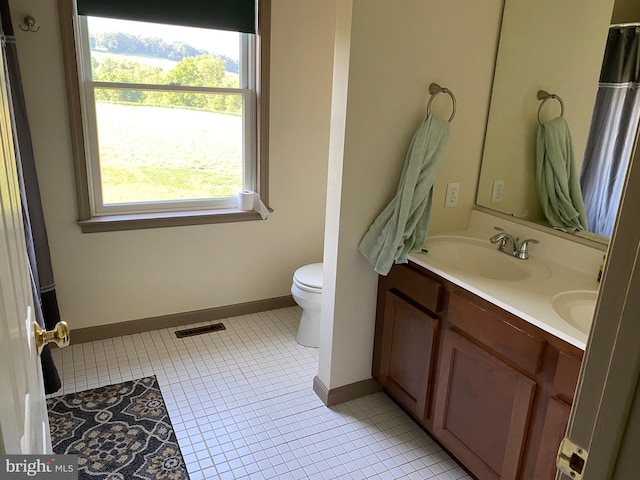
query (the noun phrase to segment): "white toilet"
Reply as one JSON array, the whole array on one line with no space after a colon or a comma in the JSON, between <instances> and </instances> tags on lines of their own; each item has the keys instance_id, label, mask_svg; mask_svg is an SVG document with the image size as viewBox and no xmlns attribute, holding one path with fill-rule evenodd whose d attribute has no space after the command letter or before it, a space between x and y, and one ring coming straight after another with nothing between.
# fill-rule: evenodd
<instances>
[{"instance_id":1,"label":"white toilet","mask_svg":"<svg viewBox=\"0 0 640 480\"><path fill-rule=\"evenodd\" d=\"M321 302L322 300L322 275L323 263L314 263L298 268L293 275L293 282L291 288L291 292L295 301L303 310L296 338L296 341L303 346L312 347L319 347Z\"/></svg>"}]
</instances>

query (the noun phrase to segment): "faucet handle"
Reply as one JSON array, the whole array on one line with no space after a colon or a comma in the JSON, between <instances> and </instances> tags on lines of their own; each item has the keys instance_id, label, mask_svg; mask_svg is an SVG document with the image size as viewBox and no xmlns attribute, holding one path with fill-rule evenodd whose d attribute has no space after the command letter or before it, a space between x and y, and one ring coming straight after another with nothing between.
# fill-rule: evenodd
<instances>
[{"instance_id":1,"label":"faucet handle","mask_svg":"<svg viewBox=\"0 0 640 480\"><path fill-rule=\"evenodd\" d=\"M539 244L539 241L535 239L527 239L522 241L519 248L516 256L520 259L524 260L528 259L528 245L531 243L535 244Z\"/></svg>"},{"instance_id":2,"label":"faucet handle","mask_svg":"<svg viewBox=\"0 0 640 480\"><path fill-rule=\"evenodd\" d=\"M495 226L494 225L494 229L501 233L494 234L489 240L491 244L498 244L498 250L503 251L506 245L508 235L505 230L499 227Z\"/></svg>"},{"instance_id":3,"label":"faucet handle","mask_svg":"<svg viewBox=\"0 0 640 480\"><path fill-rule=\"evenodd\" d=\"M494 226L493 229L501 233L499 233L494 235L490 238L491 243L496 243L501 240L504 244L506 234L505 230L497 226Z\"/></svg>"},{"instance_id":4,"label":"faucet handle","mask_svg":"<svg viewBox=\"0 0 640 480\"><path fill-rule=\"evenodd\" d=\"M525 241L524 239L521 245L526 245L530 243L537 244L541 243L538 240L534 239L526 239Z\"/></svg>"}]
</instances>

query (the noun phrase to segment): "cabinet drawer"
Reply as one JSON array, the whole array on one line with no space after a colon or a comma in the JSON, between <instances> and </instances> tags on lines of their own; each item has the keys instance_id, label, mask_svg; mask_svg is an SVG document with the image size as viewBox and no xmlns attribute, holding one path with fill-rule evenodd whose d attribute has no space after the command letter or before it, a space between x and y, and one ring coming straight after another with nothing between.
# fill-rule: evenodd
<instances>
[{"instance_id":1,"label":"cabinet drawer","mask_svg":"<svg viewBox=\"0 0 640 480\"><path fill-rule=\"evenodd\" d=\"M402 292L403 294L432 312L440 312L442 309L442 297L443 287L441 283L436 280L417 271L408 265L396 265L390 272L388 276L388 284L394 290Z\"/></svg>"},{"instance_id":2,"label":"cabinet drawer","mask_svg":"<svg viewBox=\"0 0 640 480\"><path fill-rule=\"evenodd\" d=\"M448 313L448 320L459 329L486 346L493 351L506 358L525 370L534 374L539 373L546 341L519 328L516 324L524 321L519 319L511 320L505 315L484 307L456 291L450 298Z\"/></svg>"}]
</instances>

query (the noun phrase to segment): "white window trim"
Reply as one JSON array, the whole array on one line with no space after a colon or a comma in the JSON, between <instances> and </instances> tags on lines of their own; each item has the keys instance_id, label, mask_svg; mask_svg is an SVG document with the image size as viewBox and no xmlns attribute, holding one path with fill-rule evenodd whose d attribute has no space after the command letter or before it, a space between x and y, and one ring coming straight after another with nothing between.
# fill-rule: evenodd
<instances>
[{"instance_id":1,"label":"white window trim","mask_svg":"<svg viewBox=\"0 0 640 480\"><path fill-rule=\"evenodd\" d=\"M78 214L78 223L84 233L89 233L122 230L167 227L260 220L261 216L256 212L248 212L233 208L190 210L127 214L95 215L91 201L90 180L88 173L81 100L82 92L76 46L79 39L76 34L78 17L76 13L75 0L58 0L67 82L75 177ZM271 0L258 0L258 21L255 46L255 60L249 68L255 65L256 71L256 85L251 89L256 98L252 112L243 115L246 120L244 135L255 135L257 153L254 159L255 165L251 173L255 178L245 179L246 184L255 184L255 191L259 193L263 202L269 209L268 180L268 130L269 104L270 20Z\"/></svg>"},{"instance_id":2,"label":"white window trim","mask_svg":"<svg viewBox=\"0 0 640 480\"><path fill-rule=\"evenodd\" d=\"M82 94L81 103L84 111L83 124L85 135L88 140L85 144L91 201L91 216L189 211L215 209L230 209L237 208L237 197L231 197L185 200L137 202L122 204L103 204L102 181L100 170L99 145L96 106L94 93L97 88L129 90L241 95L243 108L242 115L243 122L242 129L242 166L243 190L255 190L255 153L257 149L255 142L255 91L250 88L255 88L255 71L248 66L255 64L254 35L240 34L240 55L241 67L239 77L240 88L198 87L194 86L146 84L94 81L92 77L88 22L86 16L78 16L77 49L77 58L81 59L80 68Z\"/></svg>"}]
</instances>

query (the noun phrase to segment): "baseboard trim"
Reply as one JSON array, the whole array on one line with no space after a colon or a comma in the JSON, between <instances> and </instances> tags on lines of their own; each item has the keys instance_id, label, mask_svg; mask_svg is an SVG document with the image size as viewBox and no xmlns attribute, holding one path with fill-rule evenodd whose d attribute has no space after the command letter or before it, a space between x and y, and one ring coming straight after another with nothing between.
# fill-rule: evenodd
<instances>
[{"instance_id":1,"label":"baseboard trim","mask_svg":"<svg viewBox=\"0 0 640 480\"><path fill-rule=\"evenodd\" d=\"M328 389L319 378L317 375L313 380L313 390L320 399L326 406L330 406L359 398L364 396L382 391L382 386L376 380L372 378L332 389Z\"/></svg>"},{"instance_id":2,"label":"baseboard trim","mask_svg":"<svg viewBox=\"0 0 640 480\"><path fill-rule=\"evenodd\" d=\"M177 327L197 323L259 312L292 306L296 304L292 296L284 296L218 307L134 320L99 326L82 328L70 331L71 344L76 344L145 332L164 328Z\"/></svg>"}]
</instances>

